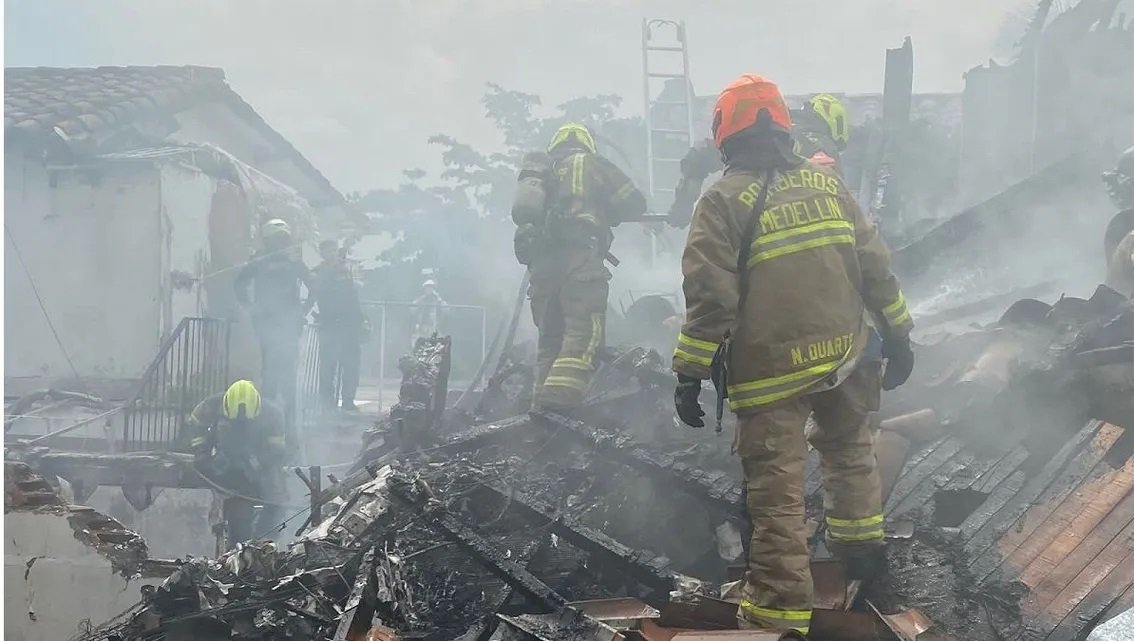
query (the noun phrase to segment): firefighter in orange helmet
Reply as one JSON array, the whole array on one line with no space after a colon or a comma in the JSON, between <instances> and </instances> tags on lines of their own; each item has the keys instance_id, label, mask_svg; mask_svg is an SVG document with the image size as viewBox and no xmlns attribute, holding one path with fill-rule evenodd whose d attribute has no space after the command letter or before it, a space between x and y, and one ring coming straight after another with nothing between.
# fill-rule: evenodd
<instances>
[{"instance_id":1,"label":"firefighter in orange helmet","mask_svg":"<svg viewBox=\"0 0 1134 642\"><path fill-rule=\"evenodd\" d=\"M814 162L839 169L840 154L845 150L849 139L849 120L845 107L836 97L826 92L810 98L799 110L793 112L791 133L796 153ZM709 175L722 169L723 165L719 152L712 139L706 139L690 149L680 162L681 175L675 189L674 200L669 210L669 221L676 226L686 226L694 204L700 194L704 181Z\"/></svg>"},{"instance_id":2,"label":"firefighter in orange helmet","mask_svg":"<svg viewBox=\"0 0 1134 642\"><path fill-rule=\"evenodd\" d=\"M747 484L747 503L754 529L738 618L742 627L790 628L807 633L813 598L804 512L805 422L813 412L818 426L810 442L821 453L827 538L830 549L845 560L851 577L864 578L882 565L883 522L879 479L868 414L877 409L881 390L904 384L914 365L908 335L913 324L882 241L833 168L803 159L794 152L789 111L775 83L747 73L725 88L715 105L713 138L725 161L725 175L702 195L695 208L682 261L687 311L672 364L679 377L674 399L679 417L690 426L704 426L698 397L704 380L723 371L730 407L738 416L736 442Z\"/></svg>"}]
</instances>

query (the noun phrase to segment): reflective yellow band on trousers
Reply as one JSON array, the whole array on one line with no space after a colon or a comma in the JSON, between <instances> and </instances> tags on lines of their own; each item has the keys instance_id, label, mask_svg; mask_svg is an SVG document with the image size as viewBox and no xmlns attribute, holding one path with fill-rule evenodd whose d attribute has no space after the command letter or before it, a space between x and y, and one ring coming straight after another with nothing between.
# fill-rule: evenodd
<instances>
[{"instance_id":1,"label":"reflective yellow band on trousers","mask_svg":"<svg viewBox=\"0 0 1134 642\"><path fill-rule=\"evenodd\" d=\"M890 327L899 326L911 320L911 317L906 304L903 293L899 292L897 297L894 302L882 309L883 315Z\"/></svg>"},{"instance_id":2,"label":"reflective yellow band on trousers","mask_svg":"<svg viewBox=\"0 0 1134 642\"><path fill-rule=\"evenodd\" d=\"M543 383L543 387L564 387L586 392L587 381L575 377L567 376L548 376Z\"/></svg>"},{"instance_id":3,"label":"reflective yellow band on trousers","mask_svg":"<svg viewBox=\"0 0 1134 642\"><path fill-rule=\"evenodd\" d=\"M857 519L842 519L830 517L826 517L828 529L828 535L832 540L848 542L861 542L875 540L880 540L884 538L883 524L884 520L883 515L877 514L865 518Z\"/></svg>"},{"instance_id":4,"label":"reflective yellow band on trousers","mask_svg":"<svg viewBox=\"0 0 1134 642\"><path fill-rule=\"evenodd\" d=\"M593 371L594 367L589 361L580 358L564 357L559 357L553 362L552 369L560 368L584 370L588 372Z\"/></svg>"},{"instance_id":5,"label":"reflective yellow band on trousers","mask_svg":"<svg viewBox=\"0 0 1134 642\"><path fill-rule=\"evenodd\" d=\"M793 629L807 635L812 612L810 609L802 610L788 610L772 609L759 606L746 599L742 599L740 605L743 610L750 615L773 628Z\"/></svg>"},{"instance_id":6,"label":"reflective yellow band on trousers","mask_svg":"<svg viewBox=\"0 0 1134 642\"><path fill-rule=\"evenodd\" d=\"M759 236L752 244L748 267L752 267L758 263L804 250L836 244L846 244L855 245L854 224L845 220L824 221Z\"/></svg>"},{"instance_id":7,"label":"reflective yellow band on trousers","mask_svg":"<svg viewBox=\"0 0 1134 642\"><path fill-rule=\"evenodd\" d=\"M740 383L728 386L730 408L734 410L762 405L788 398L812 386L836 370L845 361L845 357L823 363L795 372L780 376Z\"/></svg>"},{"instance_id":8,"label":"reflective yellow band on trousers","mask_svg":"<svg viewBox=\"0 0 1134 642\"><path fill-rule=\"evenodd\" d=\"M677 347L673 356L695 364L707 367L711 365L712 359L718 349L719 344L691 337L683 333L679 333Z\"/></svg>"}]
</instances>

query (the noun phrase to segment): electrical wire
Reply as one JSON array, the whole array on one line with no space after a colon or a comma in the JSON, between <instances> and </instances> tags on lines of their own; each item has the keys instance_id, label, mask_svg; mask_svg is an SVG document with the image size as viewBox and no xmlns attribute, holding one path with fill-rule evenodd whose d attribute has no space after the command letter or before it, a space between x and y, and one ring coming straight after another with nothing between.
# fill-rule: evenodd
<instances>
[{"instance_id":1,"label":"electrical wire","mask_svg":"<svg viewBox=\"0 0 1134 642\"><path fill-rule=\"evenodd\" d=\"M56 342L76 379L82 380L58 333L29 269L7 224L5 222L4 229L16 257L29 281L30 286L48 326Z\"/></svg>"}]
</instances>

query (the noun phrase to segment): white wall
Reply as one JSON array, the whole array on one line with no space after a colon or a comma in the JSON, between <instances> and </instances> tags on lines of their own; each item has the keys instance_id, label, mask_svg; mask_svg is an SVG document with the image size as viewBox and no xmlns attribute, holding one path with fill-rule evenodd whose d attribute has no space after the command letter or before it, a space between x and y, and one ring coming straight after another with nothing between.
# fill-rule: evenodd
<instances>
[{"instance_id":1,"label":"white wall","mask_svg":"<svg viewBox=\"0 0 1134 642\"><path fill-rule=\"evenodd\" d=\"M71 378L71 371L40 310L29 281L14 252L13 239L23 257L64 346L81 377L137 378L148 364L158 347L161 303L161 240L159 174L150 164L104 164L95 169L46 170L39 161L23 159L15 152L5 154L5 221L8 233L5 240L5 378Z\"/></svg>"},{"instance_id":2,"label":"white wall","mask_svg":"<svg viewBox=\"0 0 1134 642\"><path fill-rule=\"evenodd\" d=\"M143 162L105 162L91 168L50 170L12 154L6 157L5 217L11 236L5 240L5 378L42 377L47 380L74 376L51 333L11 244L15 240L66 349L81 377L138 378L154 357L162 339L185 317L203 315L205 299L198 282L184 289L172 288L171 273L176 271L198 278L208 271L209 215L216 181L192 167L171 163L158 166Z\"/></svg>"},{"instance_id":3,"label":"white wall","mask_svg":"<svg viewBox=\"0 0 1134 642\"><path fill-rule=\"evenodd\" d=\"M4 514L4 639L41 640L72 640L79 632L79 623L88 618L94 627L121 613L140 600L140 585L161 582L152 578L141 578L128 581L114 571L109 560L94 549L78 541L65 513L13 511Z\"/></svg>"},{"instance_id":4,"label":"white wall","mask_svg":"<svg viewBox=\"0 0 1134 642\"><path fill-rule=\"evenodd\" d=\"M193 168L177 164L165 164L160 167L160 187L161 209L165 226L163 273L167 283L167 296L163 313L163 335L173 330L183 317L202 316L205 308L205 296L199 281L188 288L173 288L169 281L171 272L187 273L198 279L208 271L209 249L209 214L216 185L214 179Z\"/></svg>"}]
</instances>

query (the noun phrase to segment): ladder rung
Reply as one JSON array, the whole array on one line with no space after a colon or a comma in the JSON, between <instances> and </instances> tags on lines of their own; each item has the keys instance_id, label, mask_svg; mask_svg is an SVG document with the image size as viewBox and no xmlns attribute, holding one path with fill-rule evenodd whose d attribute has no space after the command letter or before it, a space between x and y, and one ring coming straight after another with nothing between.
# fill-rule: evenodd
<instances>
[{"instance_id":1,"label":"ladder rung","mask_svg":"<svg viewBox=\"0 0 1134 642\"><path fill-rule=\"evenodd\" d=\"M684 78L685 74L665 73L647 72L647 77L666 78Z\"/></svg>"},{"instance_id":2,"label":"ladder rung","mask_svg":"<svg viewBox=\"0 0 1134 642\"><path fill-rule=\"evenodd\" d=\"M687 136L689 135L687 130L681 129L653 128L650 130L651 134L657 133L672 134L678 134L682 135Z\"/></svg>"},{"instance_id":3,"label":"ladder rung","mask_svg":"<svg viewBox=\"0 0 1134 642\"><path fill-rule=\"evenodd\" d=\"M673 188L656 187L652 190L655 192L674 192L677 191Z\"/></svg>"},{"instance_id":4,"label":"ladder rung","mask_svg":"<svg viewBox=\"0 0 1134 642\"><path fill-rule=\"evenodd\" d=\"M668 158L653 158L652 160L655 162L671 162L680 163L682 159Z\"/></svg>"},{"instance_id":5,"label":"ladder rung","mask_svg":"<svg viewBox=\"0 0 1134 642\"><path fill-rule=\"evenodd\" d=\"M683 47L679 46L665 45L647 45L646 48L647 50L658 51L683 51Z\"/></svg>"}]
</instances>

